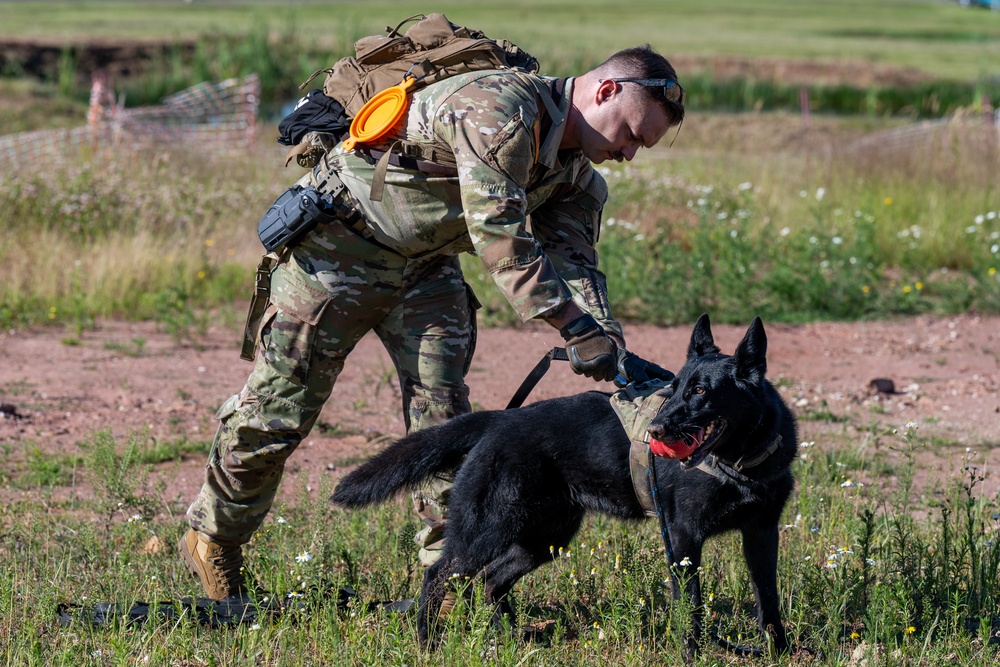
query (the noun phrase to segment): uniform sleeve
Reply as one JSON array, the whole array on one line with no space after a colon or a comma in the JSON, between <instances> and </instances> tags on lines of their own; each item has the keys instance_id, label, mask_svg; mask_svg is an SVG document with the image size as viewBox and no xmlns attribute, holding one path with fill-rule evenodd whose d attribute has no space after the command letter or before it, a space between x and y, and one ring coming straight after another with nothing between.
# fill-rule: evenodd
<instances>
[{"instance_id":1,"label":"uniform sleeve","mask_svg":"<svg viewBox=\"0 0 1000 667\"><path fill-rule=\"evenodd\" d=\"M570 289L536 239L528 233L526 223L527 197L525 187L536 156L538 111L534 94L514 76L492 76L480 79L464 87L443 101L435 116L435 133L454 149L463 208L469 234L476 251L499 288L522 320L551 315L572 298Z\"/></svg>"},{"instance_id":2,"label":"uniform sleeve","mask_svg":"<svg viewBox=\"0 0 1000 667\"><path fill-rule=\"evenodd\" d=\"M569 287L574 301L581 309L591 314L606 331L624 339L621 325L613 318L608 300L606 276L598 269L598 256L595 246L599 237L602 210L608 195L606 182L587 160L581 157L577 160L575 180L558 191L530 216L531 230L559 274Z\"/></svg>"}]
</instances>

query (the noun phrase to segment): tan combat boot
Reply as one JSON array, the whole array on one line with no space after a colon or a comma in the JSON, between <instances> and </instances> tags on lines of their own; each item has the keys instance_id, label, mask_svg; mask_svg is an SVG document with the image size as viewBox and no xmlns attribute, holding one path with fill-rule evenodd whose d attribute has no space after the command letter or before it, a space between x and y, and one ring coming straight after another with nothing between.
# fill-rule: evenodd
<instances>
[{"instance_id":1,"label":"tan combat boot","mask_svg":"<svg viewBox=\"0 0 1000 667\"><path fill-rule=\"evenodd\" d=\"M199 577L207 596L212 599L219 600L245 592L245 579L241 570L243 563L241 546L226 546L212 541L190 528L179 542L178 549L185 563L191 571Z\"/></svg>"}]
</instances>

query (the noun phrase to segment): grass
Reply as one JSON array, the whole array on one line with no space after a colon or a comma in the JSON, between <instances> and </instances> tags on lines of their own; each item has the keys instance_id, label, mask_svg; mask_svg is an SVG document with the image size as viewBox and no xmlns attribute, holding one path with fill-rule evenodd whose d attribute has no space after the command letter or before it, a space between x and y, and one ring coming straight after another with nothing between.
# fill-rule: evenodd
<instances>
[{"instance_id":1,"label":"grass","mask_svg":"<svg viewBox=\"0 0 1000 667\"><path fill-rule=\"evenodd\" d=\"M87 449L70 490L87 479L100 494L68 494L41 487L16 501L4 518L0 554L0 660L3 664L298 665L327 664L682 665L681 637L687 629L688 608L667 603L666 565L653 522L633 525L593 516L570 545L553 545L555 562L524 578L515 591L521 621L544 629L545 643L521 643L491 629L485 605L462 603L446 624L440 650L423 654L415 642L415 616L386 613L367 604L417 595L422 572L414 566L416 518L402 501L363 512L344 512L328 506L329 482L313 490L295 482L247 548L248 564L258 581L290 605L286 613L247 624L210 630L185 617L136 625L118 622L96 627L80 620L65 628L53 624L58 603L88 604L168 601L197 591L170 548L183 530L177 517L184 511L163 489L136 490L148 469L137 454L141 436L118 441L99 431ZM774 659L742 658L716 647L710 639L695 664L855 664L863 657L872 664L995 665L1000 555L994 536L1000 511L996 498L984 495L975 451L933 484L918 479L925 442L915 426L865 432L864 445L805 426L809 435L794 466L798 487L784 515L778 572L783 616L794 643L818 653L818 663L803 655ZM736 537L729 535L708 543L702 574L710 631L737 644L764 646L753 621L752 594ZM335 604L340 586L355 589L359 596L342 609ZM29 470L18 485L30 485Z\"/></svg>"},{"instance_id":2,"label":"grass","mask_svg":"<svg viewBox=\"0 0 1000 667\"><path fill-rule=\"evenodd\" d=\"M1000 202L996 179L1000 150L983 141L984 128L957 123L928 129L925 142L899 143L892 138L899 121L815 116L808 123L790 114L692 114L674 145L645 152L632 164L600 167L611 190L599 246L614 309L620 318L663 323L689 322L709 310L721 321L744 322L757 313L769 321L866 318L915 313L1000 312ZM92 326L95 318L114 316L156 320L178 340L196 342L210 312L237 321L250 294L259 247L253 226L280 186L297 178L301 170L281 168L280 147L262 141L234 154L212 155L179 146L146 153L83 154L77 161L28 164L0 184L0 222L11 242L0 248L0 326L9 327L60 322L77 333ZM484 305L486 324L511 324L515 318L474 257L463 257L466 274ZM259 135L271 137L274 128L263 126Z\"/></svg>"},{"instance_id":3,"label":"grass","mask_svg":"<svg viewBox=\"0 0 1000 667\"><path fill-rule=\"evenodd\" d=\"M0 97L3 101L0 105L0 126L5 134L33 130L41 128L54 129L78 127L86 122L87 102L60 94L54 86L26 79L0 78Z\"/></svg>"},{"instance_id":4,"label":"grass","mask_svg":"<svg viewBox=\"0 0 1000 667\"><path fill-rule=\"evenodd\" d=\"M432 6L411 0L357 0L333 3L311 2L200 2L181 5L170 2L16 2L3 4L0 34L64 45L94 38L179 40L211 32L219 34L248 34L262 24L280 32L292 26L297 38L332 51L344 50L356 39L420 12L441 11L458 24L476 26L490 34L502 35L529 50L546 63L564 63L572 71L576 65L622 47L649 41L669 54L688 55L696 59L715 55L762 56L838 62L846 59L912 68L940 79L971 81L996 74L996 63L1000 61L1000 17L995 13L966 9L946 0L896 0L874 3L863 0L808 1L792 9L784 0L678 0L668 3L640 0L625 7L595 0L531 2L520 0L497 5L446 0Z\"/></svg>"},{"instance_id":5,"label":"grass","mask_svg":"<svg viewBox=\"0 0 1000 667\"><path fill-rule=\"evenodd\" d=\"M411 540L418 523L404 502L354 514L333 510L325 501L331 490L288 478L275 511L247 548L251 572L265 587L293 603L287 613L252 624L209 630L187 618L141 625L55 625L57 604L175 600L198 590L171 550L183 529L184 506L166 487L164 470L189 454L205 457L206 442L154 442L140 433L118 439L100 430L73 452L47 453L31 441L3 445L1 478L7 509L0 518L0 664L299 665L340 664L435 665L680 665L689 609L667 603L666 566L654 527L592 517L570 545L553 545L557 561L521 581L516 592L520 619L547 628L547 642L524 645L490 629L485 607L462 605L447 626L440 651L427 655L416 647L414 617L369 610L367 603L416 595L421 577ZM719 322L873 318L915 313L1000 312L998 146L980 127L928 130L929 144L898 141L905 119L886 117L873 92L863 113L836 118L816 111L809 121L790 113L691 113L674 147L645 151L635 163L601 168L612 189L599 248L618 317L664 323L689 322L706 310ZM952 443L922 437L913 425L893 430L851 425L821 404L799 413L805 441L794 469L799 486L785 513L779 573L783 615L794 643L817 651L820 657L741 658L708 644L695 664L996 665L1000 626L998 498L984 492L977 454L930 480L921 479L929 453L954 450ZM102 317L154 319L177 340L196 344L208 316L241 320L260 249L253 226L280 189L302 173L281 168L283 151L268 139L223 156L176 146L71 155L72 160L24 159L0 183L0 326L7 329L50 323L68 328L67 345ZM610 4L584 2L438 3L452 20L510 38L559 73L577 72L618 47L646 41L696 62L713 56L794 58L911 67L935 80L973 84L997 73L1000 16L941 1L811 1L793 11L777 0ZM314 70L313 57L287 65L261 44L290 34L307 48L342 54L354 39L427 7L423 3L370 1L331 3L2 3L0 33L65 43L100 37L226 44L212 77L249 66ZM735 642L764 646L753 621L752 597L738 541L730 536L709 543L702 574L711 629ZM86 110L71 99L73 51L66 49L48 84L0 79L0 120L6 131L75 125ZM473 258L462 258L488 324L512 324L512 313ZM131 96L158 96L200 72L172 56ZM742 95L757 106L758 89L714 89L707 78L700 94ZM342 585L356 589L360 597L341 609L332 600ZM116 348L125 354L145 355L145 340L135 339ZM29 382L5 385L10 396L30 394Z\"/></svg>"},{"instance_id":6,"label":"grass","mask_svg":"<svg viewBox=\"0 0 1000 667\"><path fill-rule=\"evenodd\" d=\"M1000 90L995 63L1000 59L1000 22L950 3L903 0L875 5L857 0L809 3L809 11L792 16L780 0L652 3L634 3L625 11L590 0L583 5L565 2L506 4L502 11L488 5L451 4L435 7L460 24L478 27L490 35L508 38L538 56L545 74L571 75L592 67L615 49L649 41L677 63L693 109L734 111L798 109L801 89L809 89L810 105L815 112L940 117L961 109L1000 105ZM223 2L187 4L117 2L113 3L47 3L41 12L37 3L8 3L4 8L8 35L59 47L59 58L10 58L0 75L21 78L27 71L48 83L37 90L59 99L55 114L77 108L88 100L94 56L83 52L83 44L112 40L134 51L126 75L118 73L114 83L129 106L154 104L166 95L199 82L257 73L262 85L261 110L268 119L280 117L282 109L299 96L297 85L319 68L353 52L354 41L428 8L411 3L344 2L334 5L255 2ZM741 75L719 75L717 62L745 62ZM24 126L24 116L0 107L0 117L9 116L14 128ZM112 31L102 27L102 14L113 11L116 18ZM567 26L558 39L552 39L550 25ZM761 65L777 60L783 65L772 71Z\"/></svg>"}]
</instances>

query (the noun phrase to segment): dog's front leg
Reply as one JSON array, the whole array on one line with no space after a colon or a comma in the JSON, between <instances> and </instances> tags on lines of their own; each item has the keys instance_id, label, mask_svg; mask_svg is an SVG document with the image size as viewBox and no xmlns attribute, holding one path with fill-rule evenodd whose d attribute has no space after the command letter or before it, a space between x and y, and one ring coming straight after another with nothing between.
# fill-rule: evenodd
<instances>
[{"instance_id":1,"label":"dog's front leg","mask_svg":"<svg viewBox=\"0 0 1000 667\"><path fill-rule=\"evenodd\" d=\"M779 599L777 585L778 529L776 524L772 526L758 526L748 527L743 530L743 549L751 579L757 606L757 619L760 630L770 636L774 649L778 652L785 652L788 647L787 637L780 616Z\"/></svg>"},{"instance_id":2,"label":"dog's front leg","mask_svg":"<svg viewBox=\"0 0 1000 667\"><path fill-rule=\"evenodd\" d=\"M454 606L456 599L456 595L448 576L449 569L445 568L446 562L443 557L426 570L424 577L417 618L418 636L421 646L428 650L434 650L436 643L439 623L443 622Z\"/></svg>"},{"instance_id":3,"label":"dog's front leg","mask_svg":"<svg viewBox=\"0 0 1000 667\"><path fill-rule=\"evenodd\" d=\"M673 597L675 601L685 599L690 606L692 615L692 623L691 630L685 641L685 656L688 662L692 661L698 649L703 634L703 608L700 587L700 570L703 542L694 536L685 534L675 526L670 532L672 552L669 556Z\"/></svg>"}]
</instances>

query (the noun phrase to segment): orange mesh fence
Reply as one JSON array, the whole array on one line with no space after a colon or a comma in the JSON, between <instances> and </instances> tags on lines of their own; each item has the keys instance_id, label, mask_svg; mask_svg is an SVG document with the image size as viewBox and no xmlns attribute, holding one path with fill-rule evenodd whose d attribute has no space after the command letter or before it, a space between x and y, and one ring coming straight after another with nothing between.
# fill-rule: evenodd
<instances>
[{"instance_id":1,"label":"orange mesh fence","mask_svg":"<svg viewBox=\"0 0 1000 667\"><path fill-rule=\"evenodd\" d=\"M23 160L35 163L40 159L67 159L78 156L84 148L94 152L122 151L159 144L189 143L215 151L242 149L255 138L260 89L259 78L254 74L245 77L216 82L203 82L164 98L160 105L125 109L122 101L116 101L104 77L96 74L93 80L87 126L63 130L41 130L0 136L0 165L15 166Z\"/></svg>"}]
</instances>

